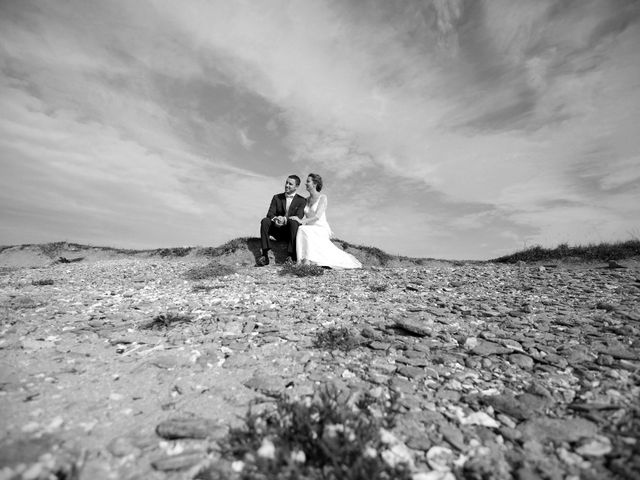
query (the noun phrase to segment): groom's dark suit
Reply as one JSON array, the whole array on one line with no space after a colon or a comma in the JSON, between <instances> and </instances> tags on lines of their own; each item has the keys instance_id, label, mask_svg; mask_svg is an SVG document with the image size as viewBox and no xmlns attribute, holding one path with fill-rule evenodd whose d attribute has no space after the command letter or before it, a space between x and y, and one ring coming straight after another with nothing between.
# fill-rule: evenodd
<instances>
[{"instance_id":1,"label":"groom's dark suit","mask_svg":"<svg viewBox=\"0 0 640 480\"><path fill-rule=\"evenodd\" d=\"M273 222L273 218L279 216L285 216L287 217L296 216L301 219L304 215L304 210L306 203L306 198L295 193L287 213L286 208L286 198L285 193L281 193L274 196L272 200L266 216L261 222L261 247L264 255L270 248L270 235L279 240L288 240L287 252L292 258L296 259L295 248L296 237L299 224L295 221L288 221L285 225L278 227Z\"/></svg>"}]
</instances>

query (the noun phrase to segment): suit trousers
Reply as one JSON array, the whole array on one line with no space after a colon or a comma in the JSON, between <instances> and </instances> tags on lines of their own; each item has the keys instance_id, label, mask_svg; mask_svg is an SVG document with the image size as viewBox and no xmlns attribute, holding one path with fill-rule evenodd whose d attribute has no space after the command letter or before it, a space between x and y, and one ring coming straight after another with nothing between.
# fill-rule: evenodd
<instances>
[{"instance_id":1,"label":"suit trousers","mask_svg":"<svg viewBox=\"0 0 640 480\"><path fill-rule=\"evenodd\" d=\"M287 253L295 259L296 256L295 251L296 237L299 225L299 223L295 221L288 222L283 226L278 227L268 218L266 217L261 220L261 227L260 231L261 235L261 246L263 254L271 248L269 236L272 236L278 240L283 241L287 240Z\"/></svg>"}]
</instances>

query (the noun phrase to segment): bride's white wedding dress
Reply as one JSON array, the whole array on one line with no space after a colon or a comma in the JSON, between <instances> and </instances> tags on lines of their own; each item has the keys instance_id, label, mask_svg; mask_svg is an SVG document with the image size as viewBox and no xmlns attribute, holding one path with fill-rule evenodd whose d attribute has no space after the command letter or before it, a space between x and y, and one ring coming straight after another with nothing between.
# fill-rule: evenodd
<instances>
[{"instance_id":1,"label":"bride's white wedding dress","mask_svg":"<svg viewBox=\"0 0 640 480\"><path fill-rule=\"evenodd\" d=\"M319 265L339 269L361 268L362 264L353 256L342 250L331 242L330 238L332 233L326 218L327 195L320 195L314 203L310 203L310 199L307 200L307 205L304 210L303 224L298 229L296 239L296 249L298 262L307 261Z\"/></svg>"}]
</instances>

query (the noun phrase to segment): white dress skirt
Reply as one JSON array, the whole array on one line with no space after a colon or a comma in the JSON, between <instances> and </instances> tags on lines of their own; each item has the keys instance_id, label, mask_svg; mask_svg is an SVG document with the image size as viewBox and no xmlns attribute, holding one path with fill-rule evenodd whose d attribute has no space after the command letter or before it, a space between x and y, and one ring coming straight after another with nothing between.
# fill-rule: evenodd
<instances>
[{"instance_id":1,"label":"white dress skirt","mask_svg":"<svg viewBox=\"0 0 640 480\"><path fill-rule=\"evenodd\" d=\"M298 229L296 239L296 250L298 262L307 261L311 263L336 269L346 269L361 268L362 264L352 255L344 251L332 243L330 239L332 232L326 218L327 195L320 195L314 204L308 198L304 213L303 223Z\"/></svg>"}]
</instances>

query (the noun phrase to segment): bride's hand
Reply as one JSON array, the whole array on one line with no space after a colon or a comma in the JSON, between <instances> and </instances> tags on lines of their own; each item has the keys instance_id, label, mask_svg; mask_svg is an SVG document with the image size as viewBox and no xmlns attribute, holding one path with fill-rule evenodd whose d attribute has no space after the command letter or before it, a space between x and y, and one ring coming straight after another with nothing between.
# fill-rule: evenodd
<instances>
[{"instance_id":1,"label":"bride's hand","mask_svg":"<svg viewBox=\"0 0 640 480\"><path fill-rule=\"evenodd\" d=\"M290 218L289 216L289 221L293 220L299 222L297 223L302 223L302 221L299 217L295 216L291 216Z\"/></svg>"}]
</instances>

